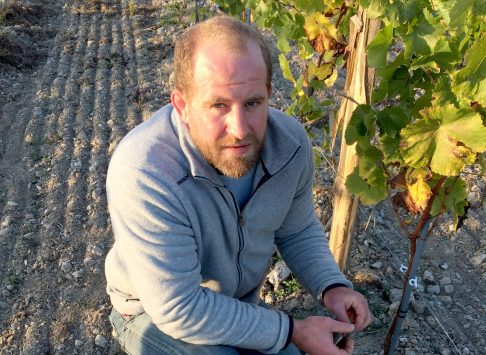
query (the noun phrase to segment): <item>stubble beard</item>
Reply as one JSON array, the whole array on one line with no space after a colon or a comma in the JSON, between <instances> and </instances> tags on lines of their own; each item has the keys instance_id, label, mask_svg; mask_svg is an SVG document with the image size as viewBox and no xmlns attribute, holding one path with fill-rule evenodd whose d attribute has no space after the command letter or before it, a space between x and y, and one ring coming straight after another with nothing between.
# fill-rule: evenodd
<instances>
[{"instance_id":1,"label":"stubble beard","mask_svg":"<svg viewBox=\"0 0 486 355\"><path fill-rule=\"evenodd\" d=\"M263 147L264 140L259 141L254 135L250 135L242 140L231 137L223 138L211 145L199 139L199 137L190 135L195 146L212 167L216 169L219 173L232 178L239 178L247 174L256 164L260 158ZM229 157L224 154L225 147L232 145L238 145L241 144L251 144L254 148L253 152Z\"/></svg>"}]
</instances>

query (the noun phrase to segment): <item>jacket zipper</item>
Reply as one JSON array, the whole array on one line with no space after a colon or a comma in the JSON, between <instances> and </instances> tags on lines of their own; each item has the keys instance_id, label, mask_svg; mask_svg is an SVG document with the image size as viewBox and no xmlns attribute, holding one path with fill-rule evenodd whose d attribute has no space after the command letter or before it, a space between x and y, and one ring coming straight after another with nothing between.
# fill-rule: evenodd
<instances>
[{"instance_id":1,"label":"jacket zipper","mask_svg":"<svg viewBox=\"0 0 486 355\"><path fill-rule=\"evenodd\" d=\"M244 239L243 235L242 226L244 220L243 215L240 211L239 207L235 198L232 192L228 190L228 191L232 198L235 207L237 218L238 240L239 244L238 246L237 261L236 263L238 275L238 281L236 290L234 294L235 298L238 293L240 289L242 282L242 269L240 263L240 259L242 251L244 247Z\"/></svg>"}]
</instances>

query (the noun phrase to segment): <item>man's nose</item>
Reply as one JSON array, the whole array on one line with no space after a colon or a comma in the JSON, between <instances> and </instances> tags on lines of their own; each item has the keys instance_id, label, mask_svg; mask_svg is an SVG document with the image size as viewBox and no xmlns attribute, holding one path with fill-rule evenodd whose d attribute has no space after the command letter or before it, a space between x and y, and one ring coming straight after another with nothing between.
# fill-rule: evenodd
<instances>
[{"instance_id":1,"label":"man's nose","mask_svg":"<svg viewBox=\"0 0 486 355\"><path fill-rule=\"evenodd\" d=\"M247 136L249 132L249 128L246 116L243 108L236 107L232 109L227 118L227 133L233 136L238 139L243 139Z\"/></svg>"}]
</instances>

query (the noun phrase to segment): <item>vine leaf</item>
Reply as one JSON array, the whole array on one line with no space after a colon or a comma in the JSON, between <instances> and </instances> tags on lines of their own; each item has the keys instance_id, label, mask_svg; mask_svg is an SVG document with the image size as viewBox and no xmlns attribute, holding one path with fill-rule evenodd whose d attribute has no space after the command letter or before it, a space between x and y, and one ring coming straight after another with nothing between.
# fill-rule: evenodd
<instances>
[{"instance_id":1,"label":"vine leaf","mask_svg":"<svg viewBox=\"0 0 486 355\"><path fill-rule=\"evenodd\" d=\"M347 144L350 145L356 142L362 141L365 142L369 142L370 138L374 135L375 130L376 114L371 107L372 106L362 104L357 106L353 112L352 116L347 126L345 133L345 139Z\"/></svg>"},{"instance_id":2,"label":"vine leaf","mask_svg":"<svg viewBox=\"0 0 486 355\"><path fill-rule=\"evenodd\" d=\"M309 77L315 77L319 80L323 80L329 77L332 73L333 72L332 63L325 63L318 67L315 63L311 61L309 64L308 69L308 73Z\"/></svg>"},{"instance_id":3,"label":"vine leaf","mask_svg":"<svg viewBox=\"0 0 486 355\"><path fill-rule=\"evenodd\" d=\"M282 54L279 54L279 60L280 66L282 70L282 75L283 73L284 78L295 83L295 80L293 75L291 71L289 63L284 54L280 53Z\"/></svg>"},{"instance_id":4,"label":"vine leaf","mask_svg":"<svg viewBox=\"0 0 486 355\"><path fill-rule=\"evenodd\" d=\"M361 1L363 7L364 6L367 10L367 15L371 18L377 18L383 15L386 11L391 5L389 1L387 0L363 0L365 1Z\"/></svg>"},{"instance_id":5,"label":"vine leaf","mask_svg":"<svg viewBox=\"0 0 486 355\"><path fill-rule=\"evenodd\" d=\"M375 147L368 143L369 144L362 146L358 144L356 147L356 151L359 158L358 165L351 174L347 176L345 184L349 192L358 196L363 204L374 204L386 198L387 194L386 185L386 177L384 169L377 164L381 159L381 152Z\"/></svg>"},{"instance_id":6,"label":"vine leaf","mask_svg":"<svg viewBox=\"0 0 486 355\"><path fill-rule=\"evenodd\" d=\"M420 168L418 169L411 169L407 172L406 177L406 184L409 194L410 199L414 206L417 211L422 212L424 211L427 205L428 201L432 194L431 188L426 182L430 177L430 173L425 169Z\"/></svg>"},{"instance_id":7,"label":"vine leaf","mask_svg":"<svg viewBox=\"0 0 486 355\"><path fill-rule=\"evenodd\" d=\"M429 11L425 8L418 21L412 22L409 26L408 31L404 39L406 45L405 52L405 56L409 58L414 55L427 55L432 53L437 43L444 35L439 24L435 18L431 15Z\"/></svg>"},{"instance_id":8,"label":"vine leaf","mask_svg":"<svg viewBox=\"0 0 486 355\"><path fill-rule=\"evenodd\" d=\"M282 54L285 54L291 51L291 48L288 41L285 37L285 36L282 35L278 37L277 46L277 47Z\"/></svg>"},{"instance_id":9,"label":"vine leaf","mask_svg":"<svg viewBox=\"0 0 486 355\"><path fill-rule=\"evenodd\" d=\"M393 29L392 25L388 25L382 29L377 33L375 38L368 44L367 49L367 57L369 66L376 68L382 68L386 67L387 61L387 57L388 51L393 40Z\"/></svg>"},{"instance_id":10,"label":"vine leaf","mask_svg":"<svg viewBox=\"0 0 486 355\"><path fill-rule=\"evenodd\" d=\"M385 134L380 137L380 142L381 148L383 155L383 161L385 164L398 163L403 166L403 159L400 153L400 137L395 137Z\"/></svg>"},{"instance_id":11,"label":"vine leaf","mask_svg":"<svg viewBox=\"0 0 486 355\"><path fill-rule=\"evenodd\" d=\"M332 23L330 19L321 13L316 13L306 17L304 27L308 37L308 39L314 49L320 54L322 54L329 50L333 50L337 48L339 43L343 42L341 36L337 31L336 27Z\"/></svg>"},{"instance_id":12,"label":"vine leaf","mask_svg":"<svg viewBox=\"0 0 486 355\"><path fill-rule=\"evenodd\" d=\"M465 215L465 209L468 204L467 197L467 192L465 182L459 177L450 177L446 179L443 188L439 192L437 197L432 204L431 215L435 216L447 210L451 211L453 215L454 225L457 225L459 217ZM434 179L430 181L434 184Z\"/></svg>"},{"instance_id":13,"label":"vine leaf","mask_svg":"<svg viewBox=\"0 0 486 355\"><path fill-rule=\"evenodd\" d=\"M323 10L324 8L324 4L322 0L295 0L295 6L305 13L310 13L319 12Z\"/></svg>"},{"instance_id":14,"label":"vine leaf","mask_svg":"<svg viewBox=\"0 0 486 355\"><path fill-rule=\"evenodd\" d=\"M368 205L374 204L385 199L387 195L385 175L383 169L377 168L376 166L368 172L367 177L362 177L359 172L360 168L358 165L351 174L347 176L345 186L349 192L359 197L361 202Z\"/></svg>"},{"instance_id":15,"label":"vine leaf","mask_svg":"<svg viewBox=\"0 0 486 355\"><path fill-rule=\"evenodd\" d=\"M478 40L474 42L470 48L466 51L464 60L466 64L465 67L458 71L455 76L455 81L459 83L469 78L471 85L477 84L480 80L485 78L486 74L486 35L483 34Z\"/></svg>"},{"instance_id":16,"label":"vine leaf","mask_svg":"<svg viewBox=\"0 0 486 355\"><path fill-rule=\"evenodd\" d=\"M428 108L421 111L424 118L416 121L401 130L401 152L405 163L413 167L423 167L430 165L433 172L446 176L457 176L465 165L474 163L476 159L476 153L486 151L486 127L484 127L479 113L464 109L458 109L451 104L445 106Z\"/></svg>"},{"instance_id":17,"label":"vine leaf","mask_svg":"<svg viewBox=\"0 0 486 355\"><path fill-rule=\"evenodd\" d=\"M486 173L486 158L484 154L480 154L479 157L479 162L481 169L481 174L485 175Z\"/></svg>"},{"instance_id":18,"label":"vine leaf","mask_svg":"<svg viewBox=\"0 0 486 355\"><path fill-rule=\"evenodd\" d=\"M384 130L386 134L392 137L396 137L399 133L410 121L409 115L400 107L387 107L380 111L377 115L378 120L377 121L380 127Z\"/></svg>"}]
</instances>

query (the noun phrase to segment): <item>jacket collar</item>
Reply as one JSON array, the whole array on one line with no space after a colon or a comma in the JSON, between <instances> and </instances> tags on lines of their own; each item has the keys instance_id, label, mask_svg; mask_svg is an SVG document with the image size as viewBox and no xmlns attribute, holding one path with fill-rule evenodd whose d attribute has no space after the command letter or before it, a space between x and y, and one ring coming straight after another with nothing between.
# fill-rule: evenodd
<instances>
[{"instance_id":1,"label":"jacket collar","mask_svg":"<svg viewBox=\"0 0 486 355\"><path fill-rule=\"evenodd\" d=\"M262 154L256 170L255 180L258 181L261 176L268 174L273 175L283 168L292 158L300 147L299 142L277 121L286 118L280 117L282 113L275 109L270 107L269 111L267 127L265 134L265 139ZM205 159L198 150L193 143L187 126L178 118L176 111L172 108L171 117L172 124L178 136L181 148L189 164L190 170L193 177L206 179L216 185L223 187L224 183L216 170Z\"/></svg>"}]
</instances>

